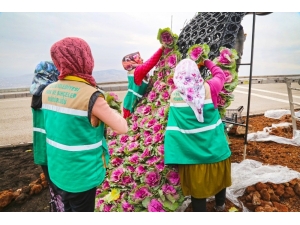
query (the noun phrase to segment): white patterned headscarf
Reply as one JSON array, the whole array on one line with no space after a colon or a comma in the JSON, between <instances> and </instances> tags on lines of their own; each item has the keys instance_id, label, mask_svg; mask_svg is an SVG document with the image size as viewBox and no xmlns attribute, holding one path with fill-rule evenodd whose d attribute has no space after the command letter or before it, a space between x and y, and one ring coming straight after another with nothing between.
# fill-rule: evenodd
<instances>
[{"instance_id":1,"label":"white patterned headscarf","mask_svg":"<svg viewBox=\"0 0 300 225\"><path fill-rule=\"evenodd\" d=\"M197 65L193 60L189 59L182 59L178 64L175 69L174 78L173 77L174 83L181 96L184 100L193 110L196 117L199 122L204 122L203 113L203 109L205 97L205 93L204 80L201 75Z\"/></svg>"}]
</instances>

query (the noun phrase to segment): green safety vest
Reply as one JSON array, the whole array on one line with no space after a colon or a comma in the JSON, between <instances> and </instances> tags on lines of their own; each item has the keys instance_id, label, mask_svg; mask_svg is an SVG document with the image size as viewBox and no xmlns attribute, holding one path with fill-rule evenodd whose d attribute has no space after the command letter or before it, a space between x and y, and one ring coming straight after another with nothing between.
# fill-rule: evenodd
<instances>
[{"instance_id":1,"label":"green safety vest","mask_svg":"<svg viewBox=\"0 0 300 225\"><path fill-rule=\"evenodd\" d=\"M132 113L134 112L134 109L138 103L138 101L142 98L146 91L149 83L143 80L141 85L139 86L134 83L134 75L132 74L128 74L128 91L124 99L123 106L124 108L128 110Z\"/></svg>"},{"instance_id":2,"label":"green safety vest","mask_svg":"<svg viewBox=\"0 0 300 225\"><path fill-rule=\"evenodd\" d=\"M44 113L47 146L48 166L50 178L54 184L63 190L74 193L86 191L101 184L104 179L109 158L108 148L104 136L104 123L97 127L92 126L88 118L88 108L90 97L98 90L93 87L82 82L61 80L47 86L43 92L42 100L43 104L42 109Z\"/></svg>"},{"instance_id":3,"label":"green safety vest","mask_svg":"<svg viewBox=\"0 0 300 225\"><path fill-rule=\"evenodd\" d=\"M174 91L171 95L169 115L165 135L165 143L164 148L165 156L164 160L166 164L206 164L219 162L228 158L231 154L231 153L224 131L224 124L223 124L217 109L215 109L211 99L206 99L203 110L204 116L204 123L199 123L192 109L181 97L178 91Z\"/></svg>"}]
</instances>

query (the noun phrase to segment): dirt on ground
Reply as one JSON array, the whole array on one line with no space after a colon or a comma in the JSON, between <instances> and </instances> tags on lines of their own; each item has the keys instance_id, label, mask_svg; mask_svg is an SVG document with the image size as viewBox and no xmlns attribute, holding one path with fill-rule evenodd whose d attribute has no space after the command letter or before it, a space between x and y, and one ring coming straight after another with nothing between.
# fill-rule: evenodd
<instances>
[{"instance_id":1,"label":"dirt on ground","mask_svg":"<svg viewBox=\"0 0 300 225\"><path fill-rule=\"evenodd\" d=\"M43 184L42 169L33 163L33 155L31 150L32 146L24 146L24 147L0 149L0 156L1 160L0 169L0 200L6 192L12 193L7 197L7 201L11 200L10 204L2 207L0 201L0 211L7 212L48 212L50 209L49 205L50 197L49 190L47 186ZM239 198L242 203L251 211L258 212L263 211L272 212L276 211L285 212L300 212L300 180L295 179L282 184L258 183L246 188L244 195ZM299 146L278 143L270 141L266 142L258 142L248 141L246 151L246 159L252 159L264 163L264 164L285 166L300 173L300 150ZM232 152L231 161L237 163L243 161L243 147L245 144L245 139L243 134L236 134L240 127L234 126L229 132L230 147ZM286 115L279 119L274 119L268 118L263 115L249 117L249 131L254 132L261 131L266 127L270 127L274 124L285 122L291 123L291 119L290 115ZM275 128L270 132L274 135L291 139L293 137L292 126L285 128ZM234 207L239 213L243 210L226 199L226 212L230 211ZM214 201L207 203L207 211L213 212ZM300 122L297 120L297 129L300 130ZM192 211L191 206L186 209L187 212ZM34 185L38 191L32 191ZM22 192L23 196L19 197Z\"/></svg>"}]
</instances>

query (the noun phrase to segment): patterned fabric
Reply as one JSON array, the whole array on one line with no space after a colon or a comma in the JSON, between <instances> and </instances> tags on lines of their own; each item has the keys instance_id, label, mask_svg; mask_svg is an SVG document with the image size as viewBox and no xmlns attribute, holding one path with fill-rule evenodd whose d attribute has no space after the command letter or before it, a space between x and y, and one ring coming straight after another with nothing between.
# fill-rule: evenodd
<instances>
[{"instance_id":1,"label":"patterned fabric","mask_svg":"<svg viewBox=\"0 0 300 225\"><path fill-rule=\"evenodd\" d=\"M205 96L205 92L204 81L196 64L193 60L189 59L184 59L178 63L175 69L174 78L174 83L180 94L184 100L193 110L196 117L199 122L204 122L203 113L203 108Z\"/></svg>"},{"instance_id":2,"label":"patterned fabric","mask_svg":"<svg viewBox=\"0 0 300 225\"><path fill-rule=\"evenodd\" d=\"M52 59L57 68L60 72L58 79L63 80L66 76L71 75L79 77L89 82L92 86L96 87L96 82L93 76L92 77L92 73L94 66L94 61L91 50L88 44L83 39L74 37L67 37L53 44L50 51Z\"/></svg>"},{"instance_id":3,"label":"patterned fabric","mask_svg":"<svg viewBox=\"0 0 300 225\"><path fill-rule=\"evenodd\" d=\"M134 52L136 53L127 54L129 55L124 56L122 60L122 64L125 70L130 71L134 69L140 64L142 63L141 60L140 53L138 52Z\"/></svg>"},{"instance_id":4,"label":"patterned fabric","mask_svg":"<svg viewBox=\"0 0 300 225\"><path fill-rule=\"evenodd\" d=\"M59 72L53 63L49 61L41 61L35 68L33 80L30 88L30 92L32 95L41 96L42 92L46 86L53 82L57 81L58 79Z\"/></svg>"}]
</instances>

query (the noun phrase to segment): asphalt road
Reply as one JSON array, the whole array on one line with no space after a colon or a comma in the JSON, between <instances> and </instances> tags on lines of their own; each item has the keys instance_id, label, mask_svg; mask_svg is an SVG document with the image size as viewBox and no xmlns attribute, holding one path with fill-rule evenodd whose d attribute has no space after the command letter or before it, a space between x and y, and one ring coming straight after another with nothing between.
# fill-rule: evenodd
<instances>
[{"instance_id":1,"label":"asphalt road","mask_svg":"<svg viewBox=\"0 0 300 225\"><path fill-rule=\"evenodd\" d=\"M31 101L31 97L22 97L18 98L0 99L0 146L13 145L17 145L21 143L28 143L32 142L32 115L30 105ZM268 110L286 109L290 109L289 104L286 83L270 83L268 84L252 84L249 112L249 115L257 114L261 114ZM234 92L235 99L227 109L235 109L242 105L244 108L241 115L247 115L248 95L248 84L239 84ZM293 91L294 102L300 103L300 91ZM126 93L125 91L116 91L120 99L123 99ZM292 83L292 87L300 88L299 83Z\"/></svg>"}]
</instances>

